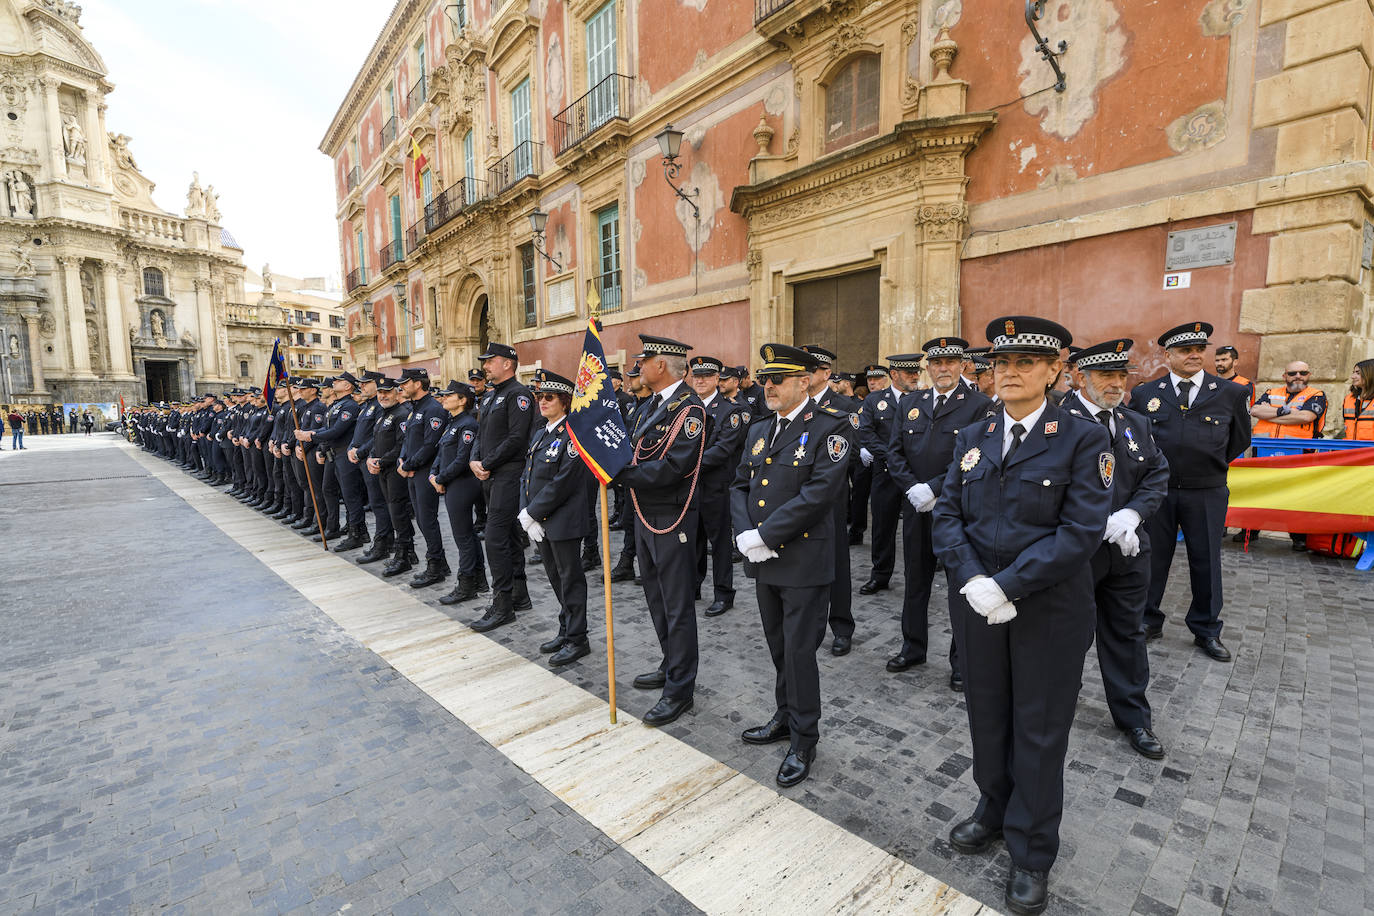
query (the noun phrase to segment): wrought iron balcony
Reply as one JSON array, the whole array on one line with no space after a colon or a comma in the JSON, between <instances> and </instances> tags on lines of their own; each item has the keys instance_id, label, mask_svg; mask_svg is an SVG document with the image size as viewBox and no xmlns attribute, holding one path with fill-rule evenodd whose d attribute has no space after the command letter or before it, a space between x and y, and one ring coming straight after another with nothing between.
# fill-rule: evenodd
<instances>
[{"instance_id":1,"label":"wrought iron balcony","mask_svg":"<svg viewBox=\"0 0 1374 916\"><path fill-rule=\"evenodd\" d=\"M554 147L556 155L560 155L582 142L602 127L614 120L629 120L633 96L633 77L612 73L554 117Z\"/></svg>"},{"instance_id":2,"label":"wrought iron balcony","mask_svg":"<svg viewBox=\"0 0 1374 916\"><path fill-rule=\"evenodd\" d=\"M432 232L461 213L464 209L486 197L486 182L469 178L463 178L434 198L424 209L424 224L426 233Z\"/></svg>"},{"instance_id":3,"label":"wrought iron balcony","mask_svg":"<svg viewBox=\"0 0 1374 916\"><path fill-rule=\"evenodd\" d=\"M405 254L401 239L396 238L379 249L380 270L385 271L395 264L403 262Z\"/></svg>"},{"instance_id":4,"label":"wrought iron balcony","mask_svg":"<svg viewBox=\"0 0 1374 916\"><path fill-rule=\"evenodd\" d=\"M600 299L600 312L604 314L621 310L623 303L621 279L621 271L617 269L600 275L594 278L595 287Z\"/></svg>"},{"instance_id":5,"label":"wrought iron balcony","mask_svg":"<svg viewBox=\"0 0 1374 916\"><path fill-rule=\"evenodd\" d=\"M384 151L390 144L396 140L397 136L398 125L397 118L393 115L384 124L381 130L381 147Z\"/></svg>"},{"instance_id":6,"label":"wrought iron balcony","mask_svg":"<svg viewBox=\"0 0 1374 916\"><path fill-rule=\"evenodd\" d=\"M493 194L499 194L507 190L525 177L539 174L542 169L542 158L543 144L527 140L518 145L495 165L489 169L489 181Z\"/></svg>"},{"instance_id":7,"label":"wrought iron balcony","mask_svg":"<svg viewBox=\"0 0 1374 916\"><path fill-rule=\"evenodd\" d=\"M792 4L796 0L755 0L755 9L754 24L757 25L770 16L782 9Z\"/></svg>"},{"instance_id":8,"label":"wrought iron balcony","mask_svg":"<svg viewBox=\"0 0 1374 916\"><path fill-rule=\"evenodd\" d=\"M413 254L418 247L426 240L427 232L424 219L418 220L407 229L406 236L406 249L408 254Z\"/></svg>"},{"instance_id":9,"label":"wrought iron balcony","mask_svg":"<svg viewBox=\"0 0 1374 916\"><path fill-rule=\"evenodd\" d=\"M347 174L347 190L351 191L360 185L361 175L360 166L354 166Z\"/></svg>"},{"instance_id":10,"label":"wrought iron balcony","mask_svg":"<svg viewBox=\"0 0 1374 916\"><path fill-rule=\"evenodd\" d=\"M427 84L425 75L422 74L409 91L408 96L407 115L411 116L424 104L427 99Z\"/></svg>"},{"instance_id":11,"label":"wrought iron balcony","mask_svg":"<svg viewBox=\"0 0 1374 916\"><path fill-rule=\"evenodd\" d=\"M365 267L357 267L346 276L346 290L351 293L356 289L367 284L367 277Z\"/></svg>"}]
</instances>

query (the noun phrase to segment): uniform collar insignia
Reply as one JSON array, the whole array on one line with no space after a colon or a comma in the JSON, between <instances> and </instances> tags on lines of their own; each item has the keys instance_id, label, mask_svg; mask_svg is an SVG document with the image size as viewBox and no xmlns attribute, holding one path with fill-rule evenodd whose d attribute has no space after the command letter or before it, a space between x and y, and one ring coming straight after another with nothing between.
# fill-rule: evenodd
<instances>
[{"instance_id":1,"label":"uniform collar insignia","mask_svg":"<svg viewBox=\"0 0 1374 916\"><path fill-rule=\"evenodd\" d=\"M802 421L808 421L812 418L813 414L812 412L808 412L802 416Z\"/></svg>"},{"instance_id":2,"label":"uniform collar insignia","mask_svg":"<svg viewBox=\"0 0 1374 916\"><path fill-rule=\"evenodd\" d=\"M1044 428L1044 433L1046 436L1057 434L1058 428L1058 421L1050 421L1045 423ZM1013 434L1016 432L1013 429Z\"/></svg>"}]
</instances>

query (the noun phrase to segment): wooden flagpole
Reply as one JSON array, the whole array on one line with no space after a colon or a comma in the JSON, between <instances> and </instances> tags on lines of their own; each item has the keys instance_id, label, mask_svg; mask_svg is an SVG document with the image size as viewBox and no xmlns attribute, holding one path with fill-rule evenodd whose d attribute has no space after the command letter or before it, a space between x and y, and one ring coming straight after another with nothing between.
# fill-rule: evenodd
<instances>
[{"instance_id":1,"label":"wooden flagpole","mask_svg":"<svg viewBox=\"0 0 1374 916\"><path fill-rule=\"evenodd\" d=\"M610 556L610 533L607 488L605 483L598 481L599 487L601 538L601 561L605 614L610 724L617 725L615 658ZM599 318L600 297L593 281L588 281L587 303L592 322L597 322Z\"/></svg>"}]
</instances>

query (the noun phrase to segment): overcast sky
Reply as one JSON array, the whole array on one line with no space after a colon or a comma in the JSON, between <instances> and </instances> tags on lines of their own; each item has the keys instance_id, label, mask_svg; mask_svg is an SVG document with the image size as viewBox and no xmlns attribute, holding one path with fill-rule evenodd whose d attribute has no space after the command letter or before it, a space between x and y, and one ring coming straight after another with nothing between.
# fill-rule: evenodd
<instances>
[{"instance_id":1,"label":"overcast sky","mask_svg":"<svg viewBox=\"0 0 1374 916\"><path fill-rule=\"evenodd\" d=\"M275 272L297 277L327 275L337 282L340 270L331 164L317 146L394 3L382 0L81 0L84 34L105 60L115 91L108 96L107 129L132 136L130 147L142 171L155 183L154 198L164 209L183 214L192 171L198 171L202 185L214 184L224 224L244 248L246 265L257 272L268 261Z\"/></svg>"}]
</instances>

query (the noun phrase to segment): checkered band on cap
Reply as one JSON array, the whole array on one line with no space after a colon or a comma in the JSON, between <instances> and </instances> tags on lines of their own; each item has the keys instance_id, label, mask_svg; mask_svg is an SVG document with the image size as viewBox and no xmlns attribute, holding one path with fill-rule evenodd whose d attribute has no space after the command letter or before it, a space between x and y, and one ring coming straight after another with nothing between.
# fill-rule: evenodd
<instances>
[{"instance_id":1,"label":"checkered band on cap","mask_svg":"<svg viewBox=\"0 0 1374 916\"><path fill-rule=\"evenodd\" d=\"M1075 362L1079 369L1102 369L1106 368L1117 369L1127 368L1129 364L1129 357L1128 353L1110 352L1093 354L1085 357L1078 357Z\"/></svg>"},{"instance_id":2,"label":"checkered band on cap","mask_svg":"<svg viewBox=\"0 0 1374 916\"><path fill-rule=\"evenodd\" d=\"M942 346L937 345L926 349L925 354L927 358L956 357L963 358L965 354L964 348L952 342L948 345Z\"/></svg>"},{"instance_id":3,"label":"checkered band on cap","mask_svg":"<svg viewBox=\"0 0 1374 916\"><path fill-rule=\"evenodd\" d=\"M1209 336L1207 332L1189 329L1167 337L1161 345L1166 349L1178 346L1183 346L1195 344L1204 344L1208 342Z\"/></svg>"},{"instance_id":4,"label":"checkered band on cap","mask_svg":"<svg viewBox=\"0 0 1374 916\"><path fill-rule=\"evenodd\" d=\"M1053 335L1033 333L1025 333L1008 336L998 336L993 340L994 350L1011 349L1026 347L1049 350L1057 353L1062 345L1062 341Z\"/></svg>"},{"instance_id":5,"label":"checkered band on cap","mask_svg":"<svg viewBox=\"0 0 1374 916\"><path fill-rule=\"evenodd\" d=\"M901 358L889 357L888 361L890 368L908 371L918 371L921 366L921 362L919 358Z\"/></svg>"},{"instance_id":6,"label":"checkered band on cap","mask_svg":"<svg viewBox=\"0 0 1374 916\"><path fill-rule=\"evenodd\" d=\"M551 373L541 371L536 374L535 381L540 392L552 392L573 395L575 391L575 387L571 381Z\"/></svg>"},{"instance_id":7,"label":"checkered band on cap","mask_svg":"<svg viewBox=\"0 0 1374 916\"><path fill-rule=\"evenodd\" d=\"M691 371L695 374L703 374L705 375L722 373L723 367L721 363L717 360L709 357L695 357L690 362Z\"/></svg>"}]
</instances>

